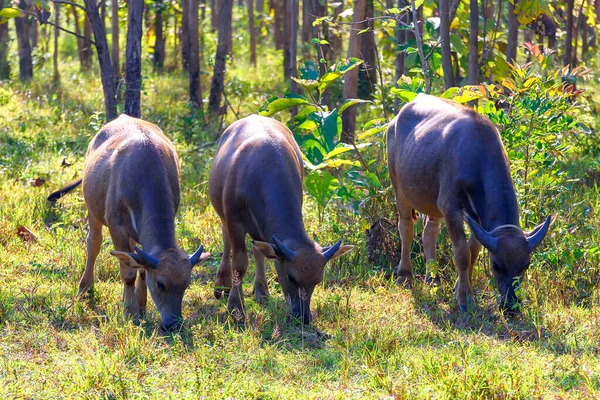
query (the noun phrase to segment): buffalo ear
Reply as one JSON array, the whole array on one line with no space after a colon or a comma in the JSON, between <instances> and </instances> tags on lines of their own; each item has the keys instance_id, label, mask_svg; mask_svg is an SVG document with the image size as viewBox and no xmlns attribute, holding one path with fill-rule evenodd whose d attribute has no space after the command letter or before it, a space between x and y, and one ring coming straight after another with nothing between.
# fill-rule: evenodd
<instances>
[{"instance_id":1,"label":"buffalo ear","mask_svg":"<svg viewBox=\"0 0 600 400\"><path fill-rule=\"evenodd\" d=\"M333 260L347 253L353 249L355 247L352 245L342 245L344 246L340 246L337 250L328 260L329 261Z\"/></svg>"},{"instance_id":2,"label":"buffalo ear","mask_svg":"<svg viewBox=\"0 0 600 400\"><path fill-rule=\"evenodd\" d=\"M119 251L111 250L110 254L114 256L130 268L134 269L145 268L142 261L137 254Z\"/></svg>"},{"instance_id":3,"label":"buffalo ear","mask_svg":"<svg viewBox=\"0 0 600 400\"><path fill-rule=\"evenodd\" d=\"M257 241L252 241L252 246L259 251L266 257L270 259L279 259L279 258L276 253L276 251L273 245L267 242Z\"/></svg>"}]
</instances>

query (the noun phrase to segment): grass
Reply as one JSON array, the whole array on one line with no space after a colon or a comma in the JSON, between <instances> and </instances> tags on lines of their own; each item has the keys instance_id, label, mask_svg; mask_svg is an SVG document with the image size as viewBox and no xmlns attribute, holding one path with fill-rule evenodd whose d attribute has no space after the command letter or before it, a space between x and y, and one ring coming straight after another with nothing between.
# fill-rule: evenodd
<instances>
[{"instance_id":1,"label":"grass","mask_svg":"<svg viewBox=\"0 0 600 400\"><path fill-rule=\"evenodd\" d=\"M0 87L0 397L5 398L183 398L441 398L598 398L600 394L600 344L599 254L592 249L600 243L600 183L592 177L599 166L583 156L566 160L564 168L572 179L580 179L545 204L560 213L559 219L536 257L524 288L526 304L523 314L507 320L497 311L494 285L482 259L475 268L475 305L467 314L456 310L452 288L456 276L446 238L440 248L441 286L431 288L419 279L411 290L395 286L383 267L368 263L360 217L341 207L330 207L320 225L313 201L307 199L304 212L309 233L325 245L340 237L358 246L351 255L327 267L324 283L315 290L312 307L317 314L312 327L298 327L286 321L286 309L272 266L268 274L272 297L266 305L258 305L250 295L253 266L245 281L247 318L239 324L227 315L226 301L213 299L212 288L222 246L218 218L209 203L206 182L215 146L205 146L217 136L219 123L206 123L191 115L186 105L186 77L174 73L159 77L148 73L144 82L143 116L160 125L175 144L182 159L182 202L177 221L177 237L181 246L191 252L201 242L213 256L195 268L183 307L186 323L180 332L165 337L158 332L159 318L150 299L148 316L138 326L122 318L121 287L116 261L107 253L112 247L107 230L96 266L96 285L90 298L76 300L77 285L85 262L86 210L80 190L62 199L53 208L44 201L48 193L80 175L87 143L101 125L102 101L98 76L78 73L74 64L64 63L61 87L55 92L47 69L37 69L35 81L28 85L13 83ZM255 75L247 76L247 65L239 63L229 71L232 82L230 100L241 117L257 110L267 95L282 90L271 83L282 81L271 65L261 65ZM16 232L23 226L35 234L37 240L23 240ZM414 242L415 260L420 260L420 247ZM46 181L40 186L32 185L38 177ZM417 273L423 273L422 263L416 263ZM230 112L223 124L234 121Z\"/></svg>"}]
</instances>

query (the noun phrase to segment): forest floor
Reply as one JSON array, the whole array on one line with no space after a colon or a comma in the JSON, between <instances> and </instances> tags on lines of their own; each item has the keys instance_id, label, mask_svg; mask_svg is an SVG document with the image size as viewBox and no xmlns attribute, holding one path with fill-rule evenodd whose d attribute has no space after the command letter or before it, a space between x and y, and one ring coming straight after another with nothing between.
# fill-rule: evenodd
<instances>
[{"instance_id":1,"label":"forest floor","mask_svg":"<svg viewBox=\"0 0 600 400\"><path fill-rule=\"evenodd\" d=\"M52 87L49 71L40 70L34 83L0 86L0 398L180 398L184 397L229 398L438 398L442 399L511 398L600 398L600 301L597 283L588 290L585 301L571 301L561 294L570 283L555 280L542 264L533 263L525 289L528 300L523 313L511 319L500 314L496 305L496 291L480 257L474 275L475 303L467 313L457 310L452 290L456 273L452 265L443 265L441 286L431 287L418 278L412 289L397 287L381 268L369 264L366 256L364 230L358 217L338 206L327 210L324 222L319 223L312 200L305 201L305 217L308 233L325 245L341 237L357 246L353 252L326 268L324 283L315 289L311 306L317 315L311 327L296 326L286 321L286 307L272 265L268 271L271 299L262 306L251 297L252 262L245 282L247 318L238 324L227 315L226 301L213 298L213 284L222 246L219 221L207 197L207 178L214 150L218 127L198 122L186 107L187 77L174 74L145 76L142 113L146 119L159 125L174 142L182 160L182 201L177 220L177 238L182 248L190 252L201 244L213 255L193 270L192 283L185 295L183 309L186 322L180 333L160 335L158 315L150 299L147 318L137 325L122 318L122 289L116 260L108 254L112 246L107 230L96 266L96 284L91 298L77 300L77 285L85 264L86 210L80 189L50 206L45 196L81 174L87 144L101 125L102 100L98 76L78 73L73 65L60 70L64 79L58 89ZM269 94L278 94L266 69L249 78L241 67L230 72L229 100L240 117L257 111ZM585 242L600 242L600 183L589 174L591 181L581 181L564 198L569 207L589 207ZM552 230L544 248L558 244L566 224ZM450 261L448 243L440 249L440 260ZM232 122L231 112L224 124Z\"/></svg>"}]
</instances>

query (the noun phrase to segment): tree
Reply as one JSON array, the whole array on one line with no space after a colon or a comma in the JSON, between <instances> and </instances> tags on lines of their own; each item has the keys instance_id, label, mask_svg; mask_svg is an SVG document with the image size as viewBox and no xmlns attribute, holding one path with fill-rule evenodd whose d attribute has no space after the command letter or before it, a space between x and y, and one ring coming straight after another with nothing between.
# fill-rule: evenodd
<instances>
[{"instance_id":1,"label":"tree","mask_svg":"<svg viewBox=\"0 0 600 400\"><path fill-rule=\"evenodd\" d=\"M218 43L215 57L214 68L209 101L208 108L211 113L215 114L219 114L222 94L223 94L227 52L231 29L233 0L222 0L219 16Z\"/></svg>"},{"instance_id":2,"label":"tree","mask_svg":"<svg viewBox=\"0 0 600 400\"><path fill-rule=\"evenodd\" d=\"M374 24L372 19L363 24L359 29L369 29L369 31L364 33L359 36L360 50L360 56L365 62L359 67L358 78L358 95L362 98L371 98L377 82L377 73L376 69L377 53L375 38L373 29ZM374 17L374 7L373 0L366 0L364 15L366 20Z\"/></svg>"},{"instance_id":3,"label":"tree","mask_svg":"<svg viewBox=\"0 0 600 400\"><path fill-rule=\"evenodd\" d=\"M155 7L155 35L154 58L153 57L154 64L154 68L156 72L162 73L164 65L165 53L165 42L163 32L163 19L164 5L163 0L156 0Z\"/></svg>"},{"instance_id":4,"label":"tree","mask_svg":"<svg viewBox=\"0 0 600 400\"><path fill-rule=\"evenodd\" d=\"M116 84L115 78L113 74L113 68L111 63L104 25L100 16L97 4L95 0L84 0L86 15L87 13L94 34L95 44L99 64L104 97L106 118L107 122L111 121L117 117Z\"/></svg>"},{"instance_id":5,"label":"tree","mask_svg":"<svg viewBox=\"0 0 600 400\"><path fill-rule=\"evenodd\" d=\"M250 45L250 62L256 67L256 30L254 18L254 0L247 0L247 6L249 23Z\"/></svg>"},{"instance_id":6,"label":"tree","mask_svg":"<svg viewBox=\"0 0 600 400\"><path fill-rule=\"evenodd\" d=\"M290 14L290 20L288 21L290 25L290 54L289 77L297 77L297 42L298 20L298 0L290 0L290 4L288 6L290 9L289 16ZM292 79L290 83L290 90L293 94L297 92L297 83ZM297 109L292 109L292 113L295 115Z\"/></svg>"},{"instance_id":7,"label":"tree","mask_svg":"<svg viewBox=\"0 0 600 400\"><path fill-rule=\"evenodd\" d=\"M55 84L58 84L60 77L58 67L58 53L59 45L58 47L59 32L60 32L58 28L59 24L60 14L60 3L54 3L54 15L55 19L54 36L54 41L53 64L53 79Z\"/></svg>"},{"instance_id":8,"label":"tree","mask_svg":"<svg viewBox=\"0 0 600 400\"><path fill-rule=\"evenodd\" d=\"M9 42L9 31L7 22L0 25L0 80L10 79L10 65L8 60ZM3 1L0 0L0 11L3 7Z\"/></svg>"},{"instance_id":9,"label":"tree","mask_svg":"<svg viewBox=\"0 0 600 400\"><path fill-rule=\"evenodd\" d=\"M450 0L439 0L440 27L441 53L442 55L442 66L444 77L444 85L445 89L449 89L450 87L454 86L454 82L452 61L450 41L450 25L449 4Z\"/></svg>"},{"instance_id":10,"label":"tree","mask_svg":"<svg viewBox=\"0 0 600 400\"><path fill-rule=\"evenodd\" d=\"M354 134L356 122L356 105L348 107L342 115L342 135L341 140L345 143L354 143ZM357 69L353 69L346 73L343 88L343 99L355 98L357 94L358 73ZM359 44L358 31L353 30L350 34L347 56L349 58L357 57L359 53ZM366 0L355 0L353 18L354 26L364 19Z\"/></svg>"},{"instance_id":11,"label":"tree","mask_svg":"<svg viewBox=\"0 0 600 400\"><path fill-rule=\"evenodd\" d=\"M119 41L119 15L118 13L119 9L118 0L112 0L112 19L111 23L112 37L112 60L113 74L116 81L120 78L120 64Z\"/></svg>"},{"instance_id":12,"label":"tree","mask_svg":"<svg viewBox=\"0 0 600 400\"><path fill-rule=\"evenodd\" d=\"M15 25L18 44L19 62L19 76L21 81L29 81L33 76L32 50L31 48L29 34L29 26L27 22L27 17L21 17L15 18ZM19 8L24 11L27 7L27 3L23 0L19 1Z\"/></svg>"},{"instance_id":13,"label":"tree","mask_svg":"<svg viewBox=\"0 0 600 400\"><path fill-rule=\"evenodd\" d=\"M141 117L141 106L140 102L142 77L141 74L141 44L144 4L144 0L129 0L128 5L128 27L126 49L126 55L125 78L126 82L125 105L125 114L137 118Z\"/></svg>"},{"instance_id":14,"label":"tree","mask_svg":"<svg viewBox=\"0 0 600 400\"><path fill-rule=\"evenodd\" d=\"M469 38L469 47L468 70L468 83L471 85L475 85L479 84L479 75L478 44L478 31L479 15L478 0L470 0L470 16L469 21L470 25Z\"/></svg>"},{"instance_id":15,"label":"tree","mask_svg":"<svg viewBox=\"0 0 600 400\"><path fill-rule=\"evenodd\" d=\"M198 31L199 27L198 12L198 0L182 0L185 1L189 1L189 11L190 13L188 19L189 25L188 29L189 37L189 88L190 104L195 108L202 108L202 95L200 73L199 48L199 40Z\"/></svg>"},{"instance_id":16,"label":"tree","mask_svg":"<svg viewBox=\"0 0 600 400\"><path fill-rule=\"evenodd\" d=\"M405 52L400 50L400 45L406 42L406 30L402 29L404 27L400 24L396 24L396 48L395 71L395 82L398 82L402 76L405 72ZM395 95L394 102L394 113L398 113L400 108L399 98ZM398 0L397 5L398 9L401 9L406 6L406 0ZM406 23L407 16L402 16L401 21Z\"/></svg>"},{"instance_id":17,"label":"tree","mask_svg":"<svg viewBox=\"0 0 600 400\"><path fill-rule=\"evenodd\" d=\"M189 51L190 47L189 40L189 0L182 0L182 22L180 36L182 63L184 70L188 68L189 64ZM214 9L211 9L213 13L214 13Z\"/></svg>"},{"instance_id":18,"label":"tree","mask_svg":"<svg viewBox=\"0 0 600 400\"><path fill-rule=\"evenodd\" d=\"M513 0L508 2L508 33L506 53L506 59L508 62L512 62L516 61L517 54L518 38L518 32L519 24L517 16L515 12L516 5L518 0Z\"/></svg>"},{"instance_id":19,"label":"tree","mask_svg":"<svg viewBox=\"0 0 600 400\"><path fill-rule=\"evenodd\" d=\"M566 32L565 45L563 57L563 65L568 65L572 63L572 43L574 20L573 22L574 12L574 0L567 0L567 19Z\"/></svg>"},{"instance_id":20,"label":"tree","mask_svg":"<svg viewBox=\"0 0 600 400\"><path fill-rule=\"evenodd\" d=\"M81 56L82 54L81 62L81 66L83 70L87 71L91 69L92 63L92 43L91 39L92 35L92 30L90 22L86 15L84 15L84 39L82 42Z\"/></svg>"}]
</instances>

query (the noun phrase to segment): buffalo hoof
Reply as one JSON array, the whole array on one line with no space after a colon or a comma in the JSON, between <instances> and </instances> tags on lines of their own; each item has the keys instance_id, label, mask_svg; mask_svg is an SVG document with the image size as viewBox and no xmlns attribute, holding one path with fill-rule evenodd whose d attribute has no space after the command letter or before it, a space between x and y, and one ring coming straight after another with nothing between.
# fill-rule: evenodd
<instances>
[{"instance_id":1,"label":"buffalo hoof","mask_svg":"<svg viewBox=\"0 0 600 400\"><path fill-rule=\"evenodd\" d=\"M222 298L228 298L229 296L230 289L228 288L221 287L217 287L215 288L214 289L214 295L217 300L221 299Z\"/></svg>"},{"instance_id":2,"label":"buffalo hoof","mask_svg":"<svg viewBox=\"0 0 600 400\"><path fill-rule=\"evenodd\" d=\"M255 297L257 303L262 304L263 304L269 299L270 295L268 289L264 287L261 285L255 285L253 293Z\"/></svg>"},{"instance_id":3,"label":"buffalo hoof","mask_svg":"<svg viewBox=\"0 0 600 400\"><path fill-rule=\"evenodd\" d=\"M425 277L425 283L430 284L428 285L439 286L441 282L441 281L440 277L438 275L434 275L428 274Z\"/></svg>"},{"instance_id":4,"label":"buffalo hoof","mask_svg":"<svg viewBox=\"0 0 600 400\"><path fill-rule=\"evenodd\" d=\"M412 274L406 274L400 273L396 279L395 282L397 285L407 287L412 287L413 281L413 279Z\"/></svg>"}]
</instances>

